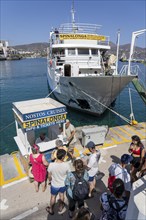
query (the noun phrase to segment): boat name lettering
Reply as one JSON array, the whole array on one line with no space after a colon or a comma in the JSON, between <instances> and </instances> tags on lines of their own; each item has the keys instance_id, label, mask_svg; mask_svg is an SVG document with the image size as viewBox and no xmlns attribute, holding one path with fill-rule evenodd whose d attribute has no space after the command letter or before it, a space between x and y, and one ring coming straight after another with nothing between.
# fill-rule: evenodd
<instances>
[{"instance_id":1,"label":"boat name lettering","mask_svg":"<svg viewBox=\"0 0 146 220\"><path fill-rule=\"evenodd\" d=\"M54 123L63 122L61 123L65 122L66 118L66 114L61 114L63 115L58 115L45 118L43 118L31 121L25 122L23 124L23 128L25 129L29 128L34 127L45 124Z\"/></svg>"},{"instance_id":2,"label":"boat name lettering","mask_svg":"<svg viewBox=\"0 0 146 220\"><path fill-rule=\"evenodd\" d=\"M92 40L96 40L105 41L106 39L106 37L104 36L99 35L95 35L81 34L60 34L59 37L60 35L60 40L75 39L79 39Z\"/></svg>"}]
</instances>

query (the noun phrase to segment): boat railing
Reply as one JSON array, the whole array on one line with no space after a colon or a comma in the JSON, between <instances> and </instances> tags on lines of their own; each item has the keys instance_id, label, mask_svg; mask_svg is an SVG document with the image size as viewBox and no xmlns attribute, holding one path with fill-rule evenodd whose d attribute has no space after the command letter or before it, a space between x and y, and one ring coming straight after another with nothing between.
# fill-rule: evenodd
<instances>
[{"instance_id":1,"label":"boat railing","mask_svg":"<svg viewBox=\"0 0 146 220\"><path fill-rule=\"evenodd\" d=\"M97 34L97 32L101 27L101 25L94 24L82 23L74 23L76 24L70 23L63 23L65 24L61 24L58 30L60 34L61 33L84 33Z\"/></svg>"},{"instance_id":2,"label":"boat railing","mask_svg":"<svg viewBox=\"0 0 146 220\"><path fill-rule=\"evenodd\" d=\"M130 67L130 71L131 75L138 75L141 70L140 71L139 65L133 65ZM123 65L119 73L121 75L128 75L128 65Z\"/></svg>"},{"instance_id":3,"label":"boat railing","mask_svg":"<svg viewBox=\"0 0 146 220\"><path fill-rule=\"evenodd\" d=\"M84 58L83 56L81 57L77 56L79 57L67 57L63 55L54 55L54 59L56 60L57 65L62 65L67 63L67 64L69 63L82 65L86 65L91 66L89 65L96 66L100 66L100 60L99 56L98 58L86 56Z\"/></svg>"}]
</instances>

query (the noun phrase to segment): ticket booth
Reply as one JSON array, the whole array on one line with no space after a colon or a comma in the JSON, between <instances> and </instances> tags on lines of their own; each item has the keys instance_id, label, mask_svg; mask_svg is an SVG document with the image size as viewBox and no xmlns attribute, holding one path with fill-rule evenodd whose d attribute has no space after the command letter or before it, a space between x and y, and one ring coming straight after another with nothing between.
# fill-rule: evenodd
<instances>
[{"instance_id":1,"label":"ticket booth","mask_svg":"<svg viewBox=\"0 0 146 220\"><path fill-rule=\"evenodd\" d=\"M43 129L48 127L51 126L57 125L57 124L62 126L63 130L63 132L59 135L58 139L65 140L65 125L67 112L66 110L66 106L51 98L41 98L43 99L38 99L25 101L15 102L13 103L13 107L12 109L14 113L16 127L16 131L17 135L14 138L15 141L17 145L22 156L26 156L30 155L31 151L31 147L35 142L36 136L35 138L35 133L36 129ZM55 141L57 140L50 140L47 142L43 142L38 144L39 148L40 148L40 152L46 152L55 148Z\"/></svg>"}]
</instances>

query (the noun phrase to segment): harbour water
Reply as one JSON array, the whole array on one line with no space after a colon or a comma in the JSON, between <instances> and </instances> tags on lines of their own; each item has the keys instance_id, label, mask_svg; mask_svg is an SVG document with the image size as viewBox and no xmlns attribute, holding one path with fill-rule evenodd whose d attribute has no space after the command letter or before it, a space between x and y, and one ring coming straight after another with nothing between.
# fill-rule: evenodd
<instances>
[{"instance_id":1,"label":"harbour water","mask_svg":"<svg viewBox=\"0 0 146 220\"><path fill-rule=\"evenodd\" d=\"M47 96L49 92L47 82L47 78L46 74L47 70L47 60L44 58L32 58L30 59L24 59L16 61L6 61L0 62L0 90L1 88L0 97L1 102L0 111L0 154L10 153L14 151L18 150L13 138L16 134L13 112L12 111L12 102L34 99L42 98ZM70 109L66 109L68 110L68 117L72 123L76 126L91 125L108 125L109 127L114 126L126 124L126 122L119 118L119 117L108 110L100 117L97 117L85 114ZM112 108L115 111L129 119L130 119L130 110L129 89L130 88L126 87L117 98L115 104ZM133 110L135 118L139 123L145 121L146 115L146 110L145 105L134 88L132 84L130 84L132 100L133 106ZM141 78L145 83L146 77L146 68L143 64L139 64L141 71ZM119 63L119 68L123 63Z\"/></svg>"}]
</instances>

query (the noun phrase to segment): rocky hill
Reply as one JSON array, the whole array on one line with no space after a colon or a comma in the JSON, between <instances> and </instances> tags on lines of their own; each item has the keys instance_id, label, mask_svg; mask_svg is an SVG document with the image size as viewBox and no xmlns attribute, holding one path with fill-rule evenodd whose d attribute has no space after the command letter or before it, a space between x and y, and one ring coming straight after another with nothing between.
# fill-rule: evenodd
<instances>
[{"instance_id":1,"label":"rocky hill","mask_svg":"<svg viewBox=\"0 0 146 220\"><path fill-rule=\"evenodd\" d=\"M35 52L47 50L47 48L49 44L45 42L41 42L43 43L34 43L30 44L22 45L13 46L13 48L19 51L26 51Z\"/></svg>"},{"instance_id":2,"label":"rocky hill","mask_svg":"<svg viewBox=\"0 0 146 220\"><path fill-rule=\"evenodd\" d=\"M23 51L38 52L46 52L49 45L47 42L44 42L40 43L34 43L30 44L22 45L13 46L13 48L19 51ZM136 47L135 46L134 57L136 59L144 59L145 61L146 57L146 48ZM129 58L130 44L126 44L124 45L120 45L119 58L120 58L124 55L127 59ZM115 44L112 42L110 42L111 48L110 53L116 54L116 44Z\"/></svg>"}]
</instances>

